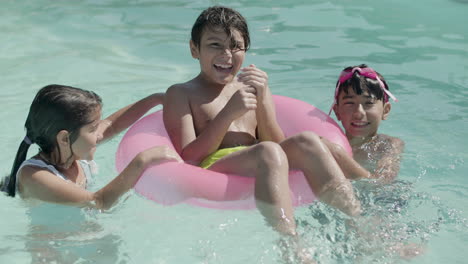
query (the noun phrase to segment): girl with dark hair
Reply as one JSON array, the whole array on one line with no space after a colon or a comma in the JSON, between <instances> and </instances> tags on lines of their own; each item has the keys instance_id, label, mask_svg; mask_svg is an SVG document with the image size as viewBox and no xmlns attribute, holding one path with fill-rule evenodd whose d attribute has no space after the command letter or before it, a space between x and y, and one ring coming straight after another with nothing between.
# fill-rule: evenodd
<instances>
[{"instance_id":1,"label":"girl with dark hair","mask_svg":"<svg viewBox=\"0 0 468 264\"><path fill-rule=\"evenodd\" d=\"M112 206L122 194L132 188L145 168L150 165L168 161L182 161L177 153L165 147L155 147L139 153L117 177L101 189L93 193L85 189L92 171L94 154L97 144L115 135L128 127L154 106L162 103L164 99L164 94L158 93L149 96L135 103L121 109L105 119L101 121L101 114L102 102L100 97L93 92L74 87L59 85L48 85L39 90L31 105L27 119L25 123L26 135L19 147L10 175L3 181L1 189L13 198L18 192L23 199L33 198L47 202L80 206L87 206L106 209ZM26 161L26 155L31 144L37 144L39 148L39 153Z\"/></svg>"}]
</instances>

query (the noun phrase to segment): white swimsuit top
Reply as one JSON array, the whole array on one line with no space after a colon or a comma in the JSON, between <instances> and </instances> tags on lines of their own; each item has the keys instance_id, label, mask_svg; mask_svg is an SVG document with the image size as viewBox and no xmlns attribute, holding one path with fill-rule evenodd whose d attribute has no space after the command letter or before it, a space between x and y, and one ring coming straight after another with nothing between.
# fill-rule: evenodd
<instances>
[{"instance_id":1,"label":"white swimsuit top","mask_svg":"<svg viewBox=\"0 0 468 264\"><path fill-rule=\"evenodd\" d=\"M36 159L28 159L30 160L25 160L20 166L17 173L16 178L16 192L18 192L19 180L18 174L23 167L26 166L33 166L42 168L46 169L50 171L58 177L64 180L69 180L53 166L46 163L42 160ZM86 185L88 185L92 175L93 174L95 173L97 165L94 161L78 160L78 164L80 165L83 170L86 180Z\"/></svg>"}]
</instances>

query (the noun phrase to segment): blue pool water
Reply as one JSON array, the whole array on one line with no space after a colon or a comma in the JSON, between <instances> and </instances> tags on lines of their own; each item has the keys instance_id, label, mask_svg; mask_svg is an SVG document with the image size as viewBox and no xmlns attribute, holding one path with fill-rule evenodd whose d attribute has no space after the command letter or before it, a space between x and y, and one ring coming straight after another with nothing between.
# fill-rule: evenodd
<instances>
[{"instance_id":1,"label":"blue pool water","mask_svg":"<svg viewBox=\"0 0 468 264\"><path fill-rule=\"evenodd\" d=\"M29 106L37 89L51 83L66 84L93 90L103 97L105 115L152 92L164 91L171 84L188 80L198 73L198 63L190 57L188 46L190 27L202 9L214 4L228 4L241 12L248 19L253 45L247 56L246 64L254 63L268 73L273 93L301 99L325 110L330 106L338 72L345 66L366 63L383 73L399 102L394 103L390 117L381 127L381 132L402 138L406 143L399 179L393 184L381 186L368 182L356 182L355 186L366 212L360 219L350 220L341 214L319 203L296 209L296 216L305 248L321 263L466 263L468 236L467 132L468 128L468 28L466 22L468 3L462 0L390 1L314 1L191 1L187 0L167 1L19 1L5 0L0 8L1 56L0 64L2 87L0 120L3 124L0 134L0 168L2 175L8 173L18 146L24 135L23 127ZM51 205L32 209L20 200L0 196L0 263L282 263L277 235L264 222L257 211L219 211L182 205L163 207L130 192L117 206L105 213ZM95 191L115 176L114 157L120 136L102 145L95 155L101 169L92 187ZM415 247L423 253L417 257L405 256L402 250Z\"/></svg>"}]
</instances>

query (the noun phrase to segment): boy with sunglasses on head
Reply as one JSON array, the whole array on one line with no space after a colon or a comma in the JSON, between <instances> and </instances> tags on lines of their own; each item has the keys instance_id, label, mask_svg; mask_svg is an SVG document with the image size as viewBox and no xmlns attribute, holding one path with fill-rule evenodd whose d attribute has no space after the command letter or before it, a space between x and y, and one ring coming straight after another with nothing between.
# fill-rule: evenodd
<instances>
[{"instance_id":1,"label":"boy with sunglasses on head","mask_svg":"<svg viewBox=\"0 0 468 264\"><path fill-rule=\"evenodd\" d=\"M364 64L357 66L351 66L344 69L339 76L335 90L334 101L329 114L333 111L341 122L353 151L353 157L349 156L341 147L328 141L327 145L347 177L352 179L367 178L377 179L383 183L389 183L397 177L400 167L400 160L404 147L404 143L401 139L383 134L378 134L378 129L382 120L386 120L391 109L390 98L396 103L398 99L391 93L383 76L373 69ZM404 259L408 260L421 254L425 251L423 246L415 243L405 242L399 240L388 249L397 253ZM381 242L365 229L357 228L358 233L366 237L367 242L374 241L377 245ZM380 218L375 218L373 225L380 227ZM387 243L393 238L387 237Z\"/></svg>"},{"instance_id":2,"label":"boy with sunglasses on head","mask_svg":"<svg viewBox=\"0 0 468 264\"><path fill-rule=\"evenodd\" d=\"M335 90L334 102L330 110L335 112L337 119L341 122L353 151L353 160L338 146L322 138L327 145L347 177L352 179L365 178L377 178L387 182L392 181L398 174L401 154L404 148L404 142L400 139L386 135L377 133L381 121L387 118L391 109L390 99L397 101L390 91L384 78L377 72L364 64L345 68L340 75Z\"/></svg>"}]
</instances>

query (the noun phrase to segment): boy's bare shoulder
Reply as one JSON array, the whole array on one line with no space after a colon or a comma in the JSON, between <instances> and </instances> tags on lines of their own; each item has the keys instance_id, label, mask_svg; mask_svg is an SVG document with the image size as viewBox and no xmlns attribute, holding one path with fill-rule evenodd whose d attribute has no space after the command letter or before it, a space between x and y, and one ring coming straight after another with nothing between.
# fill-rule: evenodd
<instances>
[{"instance_id":1,"label":"boy's bare shoulder","mask_svg":"<svg viewBox=\"0 0 468 264\"><path fill-rule=\"evenodd\" d=\"M383 134L380 135L384 138L384 140L392 144L393 145L404 145L404 141L399 138Z\"/></svg>"},{"instance_id":2,"label":"boy's bare shoulder","mask_svg":"<svg viewBox=\"0 0 468 264\"><path fill-rule=\"evenodd\" d=\"M200 86L200 84L195 80L197 79L194 79L187 82L181 83L177 83L172 85L167 89L166 93L178 93L189 94L195 90L198 90Z\"/></svg>"},{"instance_id":3,"label":"boy's bare shoulder","mask_svg":"<svg viewBox=\"0 0 468 264\"><path fill-rule=\"evenodd\" d=\"M379 134L378 137L378 141L379 141L387 148L389 148L401 150L403 149L405 145L404 141L399 138L383 134Z\"/></svg>"},{"instance_id":4,"label":"boy's bare shoulder","mask_svg":"<svg viewBox=\"0 0 468 264\"><path fill-rule=\"evenodd\" d=\"M166 92L166 97L189 97L194 94L194 92L198 89L199 85L193 80L184 83L180 83L174 84L169 87Z\"/></svg>"},{"instance_id":5,"label":"boy's bare shoulder","mask_svg":"<svg viewBox=\"0 0 468 264\"><path fill-rule=\"evenodd\" d=\"M190 85L187 84L189 83L177 83L179 84L174 84L169 87L166 92L167 95L175 94L179 94L178 95L187 93L187 90L189 90Z\"/></svg>"}]
</instances>

